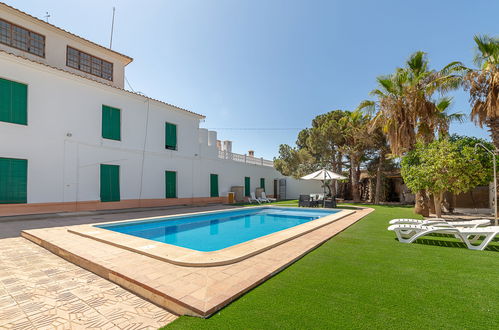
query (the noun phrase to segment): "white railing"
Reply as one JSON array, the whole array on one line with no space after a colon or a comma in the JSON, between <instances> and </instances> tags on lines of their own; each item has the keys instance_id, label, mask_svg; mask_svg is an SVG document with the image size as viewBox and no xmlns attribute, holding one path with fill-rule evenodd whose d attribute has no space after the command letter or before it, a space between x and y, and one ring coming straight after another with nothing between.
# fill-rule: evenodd
<instances>
[{"instance_id":1,"label":"white railing","mask_svg":"<svg viewBox=\"0 0 499 330\"><path fill-rule=\"evenodd\" d=\"M247 163L250 164L258 165L267 166L273 167L273 161L255 157L252 156L239 154L225 151L221 150L218 150L218 157L222 159L230 160Z\"/></svg>"}]
</instances>

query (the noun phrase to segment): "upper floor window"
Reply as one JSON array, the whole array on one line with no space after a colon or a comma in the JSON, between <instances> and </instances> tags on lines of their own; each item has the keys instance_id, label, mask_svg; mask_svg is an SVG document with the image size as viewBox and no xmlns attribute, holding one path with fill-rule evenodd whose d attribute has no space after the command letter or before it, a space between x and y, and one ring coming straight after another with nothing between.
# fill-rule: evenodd
<instances>
[{"instance_id":1,"label":"upper floor window","mask_svg":"<svg viewBox=\"0 0 499 330\"><path fill-rule=\"evenodd\" d=\"M45 36L31 31L19 26L4 20L0 19L0 43L22 50L41 57L45 57Z\"/></svg>"},{"instance_id":2,"label":"upper floor window","mask_svg":"<svg viewBox=\"0 0 499 330\"><path fill-rule=\"evenodd\" d=\"M68 46L67 49L67 66L77 69L82 71L99 77L108 80L113 81L113 64L111 63L76 49Z\"/></svg>"}]
</instances>

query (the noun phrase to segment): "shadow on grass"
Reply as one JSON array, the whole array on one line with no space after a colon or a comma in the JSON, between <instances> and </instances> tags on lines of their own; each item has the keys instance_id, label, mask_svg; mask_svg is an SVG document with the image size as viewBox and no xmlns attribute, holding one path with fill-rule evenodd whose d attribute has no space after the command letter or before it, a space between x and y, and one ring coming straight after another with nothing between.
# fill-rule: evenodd
<instances>
[{"instance_id":1,"label":"shadow on grass","mask_svg":"<svg viewBox=\"0 0 499 330\"><path fill-rule=\"evenodd\" d=\"M453 248L461 248L468 249L465 243L458 241L453 241L433 239L424 238L420 238L412 243L418 244L434 246ZM499 252L499 246L490 244L483 250L488 251ZM438 234L434 234L436 235L431 237L439 238L437 237L449 238L453 237L452 235Z\"/></svg>"}]
</instances>

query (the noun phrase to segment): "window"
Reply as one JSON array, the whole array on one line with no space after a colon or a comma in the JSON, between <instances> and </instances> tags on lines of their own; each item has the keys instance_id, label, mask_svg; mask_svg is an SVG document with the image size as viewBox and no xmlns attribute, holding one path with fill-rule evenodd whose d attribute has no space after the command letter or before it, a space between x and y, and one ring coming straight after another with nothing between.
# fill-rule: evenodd
<instances>
[{"instance_id":1,"label":"window","mask_svg":"<svg viewBox=\"0 0 499 330\"><path fill-rule=\"evenodd\" d=\"M121 113L120 109L119 109L104 105L102 105L102 137L108 139L120 141L121 139Z\"/></svg>"},{"instance_id":2,"label":"window","mask_svg":"<svg viewBox=\"0 0 499 330\"><path fill-rule=\"evenodd\" d=\"M216 174L210 174L210 197L219 197L218 182L218 175Z\"/></svg>"},{"instance_id":3,"label":"window","mask_svg":"<svg viewBox=\"0 0 499 330\"><path fill-rule=\"evenodd\" d=\"M245 196L249 197L250 195L250 177L245 177L244 179L245 195Z\"/></svg>"},{"instance_id":4,"label":"window","mask_svg":"<svg viewBox=\"0 0 499 330\"><path fill-rule=\"evenodd\" d=\"M27 203L27 172L28 160L23 159L0 158L0 204Z\"/></svg>"},{"instance_id":5,"label":"window","mask_svg":"<svg viewBox=\"0 0 499 330\"><path fill-rule=\"evenodd\" d=\"M120 184L119 165L112 165L100 164L100 196L101 202L105 202L120 201Z\"/></svg>"},{"instance_id":6,"label":"window","mask_svg":"<svg viewBox=\"0 0 499 330\"><path fill-rule=\"evenodd\" d=\"M27 125L27 85L0 78L0 121L18 124Z\"/></svg>"},{"instance_id":7,"label":"window","mask_svg":"<svg viewBox=\"0 0 499 330\"><path fill-rule=\"evenodd\" d=\"M31 31L19 26L4 20L0 19L0 43L22 50L41 57L45 57L45 36Z\"/></svg>"},{"instance_id":8,"label":"window","mask_svg":"<svg viewBox=\"0 0 499 330\"><path fill-rule=\"evenodd\" d=\"M112 63L78 50L74 48L67 46L67 60L66 65L69 67L74 68L79 70L99 77L107 80L112 81L113 79L113 65Z\"/></svg>"},{"instance_id":9,"label":"window","mask_svg":"<svg viewBox=\"0 0 499 330\"><path fill-rule=\"evenodd\" d=\"M264 189L262 190L265 191L265 178L260 178L260 188Z\"/></svg>"},{"instance_id":10,"label":"window","mask_svg":"<svg viewBox=\"0 0 499 330\"><path fill-rule=\"evenodd\" d=\"M177 198L177 172L173 171L165 171L165 198Z\"/></svg>"},{"instance_id":11,"label":"window","mask_svg":"<svg viewBox=\"0 0 499 330\"><path fill-rule=\"evenodd\" d=\"M174 124L166 122L165 125L165 148L171 150L177 150L177 126Z\"/></svg>"}]
</instances>

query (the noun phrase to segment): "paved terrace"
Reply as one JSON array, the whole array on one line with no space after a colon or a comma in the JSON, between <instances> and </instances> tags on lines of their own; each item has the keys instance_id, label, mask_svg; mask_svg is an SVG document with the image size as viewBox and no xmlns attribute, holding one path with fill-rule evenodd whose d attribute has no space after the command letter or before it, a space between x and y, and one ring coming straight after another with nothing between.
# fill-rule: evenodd
<instances>
[{"instance_id":1,"label":"paved terrace","mask_svg":"<svg viewBox=\"0 0 499 330\"><path fill-rule=\"evenodd\" d=\"M328 239L369 213L372 209L365 209L264 252L235 264L215 267L187 267L174 265L100 242L69 233L60 225L90 223L226 208L226 206L188 208L152 210L145 212L134 211L121 213L79 215L67 218L59 216L44 219L0 222L0 232L4 235L15 235L22 229L46 227L56 227L52 229L27 230L32 239L57 254L93 272L81 268L22 238L0 240L0 328L104 328L156 328L177 318L175 314L209 315L267 279ZM5 234L3 228L10 228ZM167 311L156 306L166 307Z\"/></svg>"}]
</instances>

